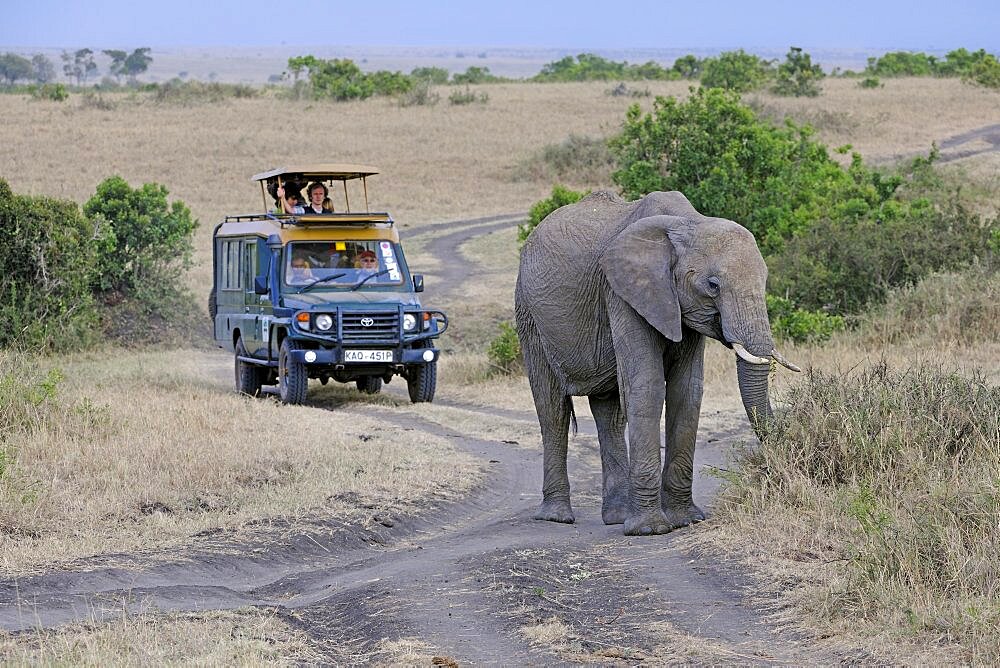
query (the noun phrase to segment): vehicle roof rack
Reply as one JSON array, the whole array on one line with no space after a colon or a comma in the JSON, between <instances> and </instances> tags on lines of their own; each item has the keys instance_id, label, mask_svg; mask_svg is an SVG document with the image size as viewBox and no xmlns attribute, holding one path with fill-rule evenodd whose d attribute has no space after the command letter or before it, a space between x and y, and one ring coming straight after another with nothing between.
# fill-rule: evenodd
<instances>
[{"instance_id":1,"label":"vehicle roof rack","mask_svg":"<svg viewBox=\"0 0 1000 668\"><path fill-rule=\"evenodd\" d=\"M350 212L350 201L346 181L360 179L364 190L365 212L369 210L367 184L367 177L379 173L378 168L367 165L344 163L315 163L280 167L254 175L250 180L260 182L264 208L267 209L267 193L275 198L275 189L291 182L300 190L309 181L329 182L338 181L342 182L347 211Z\"/></svg>"}]
</instances>

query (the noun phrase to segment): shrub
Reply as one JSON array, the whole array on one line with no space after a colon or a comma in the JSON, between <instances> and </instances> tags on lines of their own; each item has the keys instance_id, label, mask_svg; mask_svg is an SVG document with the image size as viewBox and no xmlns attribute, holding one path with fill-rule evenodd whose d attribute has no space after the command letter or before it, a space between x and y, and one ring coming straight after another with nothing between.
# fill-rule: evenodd
<instances>
[{"instance_id":1,"label":"shrub","mask_svg":"<svg viewBox=\"0 0 1000 668\"><path fill-rule=\"evenodd\" d=\"M100 183L95 194L84 206L84 212L98 226L107 231L101 249L98 274L92 286L105 307L104 326L106 333L124 342L183 340L190 328L195 309L180 279L184 271L191 265L193 233L198 224L182 202L176 201L168 205L166 187L150 182L134 190L121 177L113 176Z\"/></svg>"},{"instance_id":2,"label":"shrub","mask_svg":"<svg viewBox=\"0 0 1000 668\"><path fill-rule=\"evenodd\" d=\"M531 80L541 82L548 82L628 80L663 80L680 78L680 74L664 68L653 60L640 65L631 65L626 62L615 62L590 53L583 53L575 57L567 56L559 60L544 65L542 70Z\"/></svg>"},{"instance_id":3,"label":"shrub","mask_svg":"<svg viewBox=\"0 0 1000 668\"><path fill-rule=\"evenodd\" d=\"M452 76L452 83L460 85L472 85L505 81L506 79L491 74L488 67L469 66L464 73L457 73Z\"/></svg>"},{"instance_id":4,"label":"shrub","mask_svg":"<svg viewBox=\"0 0 1000 668\"><path fill-rule=\"evenodd\" d=\"M438 67L418 67L411 71L410 77L417 81L425 81L435 85L443 85L448 83L450 74L447 69Z\"/></svg>"},{"instance_id":5,"label":"shrub","mask_svg":"<svg viewBox=\"0 0 1000 668\"><path fill-rule=\"evenodd\" d=\"M822 593L824 613L862 633L880 636L887 627L922 636L936 645L943 636L966 650L962 662L992 664L1000 660L1000 601L997 519L1000 514L1000 387L988 384L979 373L967 378L927 364L896 372L882 363L852 375L834 375L813 371L782 398L787 409L779 414L761 445L739 453L717 511L721 521L736 524L736 531L757 537L772 553L789 553L797 561L805 561L819 579L827 574Z\"/></svg>"},{"instance_id":6,"label":"shrub","mask_svg":"<svg viewBox=\"0 0 1000 668\"><path fill-rule=\"evenodd\" d=\"M531 207L526 225L518 225L518 241L522 245L531 232L544 218L557 209L563 206L577 202L588 193L574 191L557 184L553 188L550 198L538 201Z\"/></svg>"},{"instance_id":7,"label":"shrub","mask_svg":"<svg viewBox=\"0 0 1000 668\"><path fill-rule=\"evenodd\" d=\"M32 97L36 99L41 99L61 102L66 100L69 96L66 86L61 83L47 83L42 85L37 86L32 89Z\"/></svg>"},{"instance_id":8,"label":"shrub","mask_svg":"<svg viewBox=\"0 0 1000 668\"><path fill-rule=\"evenodd\" d=\"M803 52L801 48L791 46L786 59L777 69L775 82L771 91L778 95L799 97L803 96L816 97L820 91L818 83L824 76L822 69L819 65L814 65L809 54Z\"/></svg>"},{"instance_id":9,"label":"shrub","mask_svg":"<svg viewBox=\"0 0 1000 668\"><path fill-rule=\"evenodd\" d=\"M897 183L865 169L857 158L851 172L844 169L828 155L826 147L814 140L811 127L798 127L788 120L782 128L758 120L752 110L741 103L738 93L700 87L685 102L657 97L652 112L644 115L637 104L627 111L623 132L608 142L619 166L612 176L627 198L637 198L655 190L680 190L702 214L734 219L754 233L765 255L780 249L784 241L826 212L837 200L852 199L867 207L876 208L892 194Z\"/></svg>"},{"instance_id":10,"label":"shrub","mask_svg":"<svg viewBox=\"0 0 1000 668\"><path fill-rule=\"evenodd\" d=\"M862 79L858 82L858 86L862 88L869 89L880 88L885 86L881 83L878 77L869 76Z\"/></svg>"},{"instance_id":11,"label":"shrub","mask_svg":"<svg viewBox=\"0 0 1000 668\"><path fill-rule=\"evenodd\" d=\"M433 90L431 79L417 79L411 89L400 96L399 101L400 106L406 107L413 106L434 106L440 99L440 94Z\"/></svg>"},{"instance_id":12,"label":"shrub","mask_svg":"<svg viewBox=\"0 0 1000 668\"><path fill-rule=\"evenodd\" d=\"M491 342L488 351L488 358L492 368L495 372L506 375L512 375L520 372L523 368L520 345L516 330L510 323L504 322L499 325L500 332Z\"/></svg>"},{"instance_id":13,"label":"shrub","mask_svg":"<svg viewBox=\"0 0 1000 668\"><path fill-rule=\"evenodd\" d=\"M489 99L488 93L482 92L478 92L472 91L467 85L463 91L455 90L449 96L449 102L453 105L462 105L476 103L481 103L485 104Z\"/></svg>"},{"instance_id":14,"label":"shrub","mask_svg":"<svg viewBox=\"0 0 1000 668\"><path fill-rule=\"evenodd\" d=\"M930 273L958 269L978 258L989 260L989 238L1000 226L1000 218L985 220L965 209L955 192L942 196L945 200L936 206L928 197L919 197L910 201L888 200L872 216L864 204L849 200L842 202L800 234L788 241L783 251L769 259L772 287L778 294L786 294L800 307L843 314L857 313L870 304L882 302L892 288L911 285ZM931 161L918 164L917 171L931 171ZM915 180L932 178L916 174Z\"/></svg>"},{"instance_id":15,"label":"shrub","mask_svg":"<svg viewBox=\"0 0 1000 668\"><path fill-rule=\"evenodd\" d=\"M33 349L49 350L83 347L93 340L98 315L90 289L98 267L97 244L105 233L84 217L75 203L42 197L22 196L13 193L6 182L0 179L0 226L6 237L0 250L0 347L16 346Z\"/></svg>"},{"instance_id":16,"label":"shrub","mask_svg":"<svg viewBox=\"0 0 1000 668\"><path fill-rule=\"evenodd\" d=\"M1000 89L1000 61L995 56L988 54L981 60L972 65L963 75L963 81L980 85L989 88Z\"/></svg>"},{"instance_id":17,"label":"shrub","mask_svg":"<svg viewBox=\"0 0 1000 668\"><path fill-rule=\"evenodd\" d=\"M599 185L610 183L610 176L614 166L614 162L605 139L572 134L560 143L546 145L534 155L516 168L516 177L520 179L542 180L550 182L556 182Z\"/></svg>"},{"instance_id":18,"label":"shrub","mask_svg":"<svg viewBox=\"0 0 1000 668\"><path fill-rule=\"evenodd\" d=\"M755 90L761 87L770 75L770 62L761 59L755 55L746 53L741 49L737 51L723 52L718 58L708 58L703 61L701 77L701 85L706 88L717 88L739 92L745 92Z\"/></svg>"},{"instance_id":19,"label":"shrub","mask_svg":"<svg viewBox=\"0 0 1000 668\"><path fill-rule=\"evenodd\" d=\"M816 311L809 311L795 307L791 300L785 298L767 294L766 298L767 308L771 328L775 335L781 338L798 342L812 342L816 343L826 341L833 333L844 329L845 322L843 317Z\"/></svg>"},{"instance_id":20,"label":"shrub","mask_svg":"<svg viewBox=\"0 0 1000 668\"><path fill-rule=\"evenodd\" d=\"M228 98L249 98L256 97L258 93L257 89L247 85L237 84L226 84L214 82L206 83L196 80L184 81L179 78L175 78L163 84L150 84L148 88L152 93L154 101L158 103L168 103L184 105L202 103L216 103Z\"/></svg>"},{"instance_id":21,"label":"shrub","mask_svg":"<svg viewBox=\"0 0 1000 668\"><path fill-rule=\"evenodd\" d=\"M891 77L900 76L928 76L936 73L936 58L921 52L896 51L887 53L880 57L869 57L865 73L870 75Z\"/></svg>"},{"instance_id":22,"label":"shrub","mask_svg":"<svg viewBox=\"0 0 1000 668\"><path fill-rule=\"evenodd\" d=\"M956 345L971 346L1000 339L1000 272L981 263L976 263L964 271L947 273L932 273L915 284L894 289L889 292L884 303L863 314L859 330L864 339L880 346L891 345L910 339L922 340L935 347Z\"/></svg>"}]
</instances>

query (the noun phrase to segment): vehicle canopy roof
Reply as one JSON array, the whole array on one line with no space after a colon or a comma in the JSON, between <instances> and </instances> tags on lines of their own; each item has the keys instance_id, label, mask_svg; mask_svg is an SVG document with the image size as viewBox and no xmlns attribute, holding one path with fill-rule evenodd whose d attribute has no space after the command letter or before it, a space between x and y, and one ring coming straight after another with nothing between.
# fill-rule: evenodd
<instances>
[{"instance_id":1,"label":"vehicle canopy roof","mask_svg":"<svg viewBox=\"0 0 1000 668\"><path fill-rule=\"evenodd\" d=\"M277 187L285 187L292 190L299 191L311 182L319 182L331 185L335 181L342 182L347 211L351 212L350 199L346 182L361 179L365 204L365 212L369 211L367 185L367 177L379 174L378 168L373 166L347 163L315 163L313 164L294 164L290 166L280 167L256 174L250 180L261 182L261 189L265 211L267 207L267 197L269 193L272 199L277 199L276 194Z\"/></svg>"}]
</instances>

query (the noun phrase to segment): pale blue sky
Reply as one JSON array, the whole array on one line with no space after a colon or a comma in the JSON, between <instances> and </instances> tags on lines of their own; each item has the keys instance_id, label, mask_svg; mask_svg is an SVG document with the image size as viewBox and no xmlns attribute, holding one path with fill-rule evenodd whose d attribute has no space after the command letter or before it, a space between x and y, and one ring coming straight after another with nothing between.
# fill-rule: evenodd
<instances>
[{"instance_id":1,"label":"pale blue sky","mask_svg":"<svg viewBox=\"0 0 1000 668\"><path fill-rule=\"evenodd\" d=\"M40 47L134 48L138 47L324 45L547 47L609 49L634 48L731 48L776 47L947 50L960 47L1000 52L1000 0L787 0L666 0L658 2L647 0L512 0L480 2L448 2L436 0L351 0L346 2L313 0L163 0L155 3L141 0L0 0L0 49Z\"/></svg>"}]
</instances>

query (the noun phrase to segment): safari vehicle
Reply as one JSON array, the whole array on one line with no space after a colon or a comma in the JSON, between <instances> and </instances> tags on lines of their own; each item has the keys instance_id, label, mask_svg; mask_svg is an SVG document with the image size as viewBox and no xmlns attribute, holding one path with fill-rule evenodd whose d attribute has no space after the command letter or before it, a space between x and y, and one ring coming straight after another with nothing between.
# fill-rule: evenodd
<instances>
[{"instance_id":1,"label":"safari vehicle","mask_svg":"<svg viewBox=\"0 0 1000 668\"><path fill-rule=\"evenodd\" d=\"M361 392L375 394L397 374L406 380L411 402L432 402L435 392L439 352L433 342L448 327L445 313L423 307L416 294L423 291L423 275L410 273L393 219L387 212L369 212L367 178L379 173L375 167L345 164L320 164L274 169L251 177L260 183L265 212L227 216L213 231L213 284L208 303L217 344L234 353L236 391L250 395L260 395L263 386L276 384L281 401L294 405L305 401L309 379L355 383ZM342 211L293 215L282 211L278 188L297 195L308 185L314 189L318 183L337 200ZM352 211L349 182L358 200L358 185L363 193L364 211Z\"/></svg>"}]
</instances>

